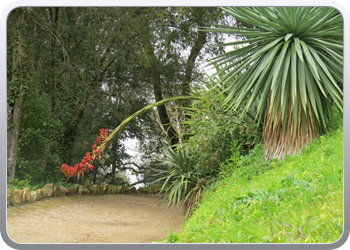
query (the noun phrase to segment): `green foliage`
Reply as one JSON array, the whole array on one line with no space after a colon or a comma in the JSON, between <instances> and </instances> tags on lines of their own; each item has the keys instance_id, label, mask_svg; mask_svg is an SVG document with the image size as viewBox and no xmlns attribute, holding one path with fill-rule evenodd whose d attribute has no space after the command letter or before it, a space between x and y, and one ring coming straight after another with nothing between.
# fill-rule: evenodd
<instances>
[{"instance_id":1,"label":"green foliage","mask_svg":"<svg viewBox=\"0 0 350 250\"><path fill-rule=\"evenodd\" d=\"M63 163L74 164L89 150L99 128L113 128L129 116L149 103L154 97L154 87L159 88L164 98L181 95L185 74L189 85L192 79L199 79L203 75L195 61L202 59L209 54L218 54L219 49L207 46L208 43L221 40L221 35L207 34L208 40L204 39L204 44L198 44L202 41L197 28L200 23L211 21L215 23L221 11L217 8L166 8L162 7L146 8L129 7L121 8L111 8L42 7L12 11L13 13L26 11L23 18L9 18L8 32L8 81L12 79L14 58L18 45L18 36L25 27L28 43L26 47L26 56L21 64L27 66L25 76L30 80L30 84L26 81L22 92L28 96L24 101L23 112L19 137L16 176L20 180L29 174L33 181L45 182L48 175L53 182L61 181L59 166ZM157 125L155 113L148 112L131 121L106 155L105 165L99 165L99 170L108 179L112 179L105 174L111 171L122 170L123 164L128 157L121 143L125 138L137 138L144 152L145 158L155 152L159 152L166 142ZM8 102L12 107L16 101L15 96L19 91L19 85L8 85ZM190 49L194 47L191 60L181 51ZM96 180L99 171L92 172L86 177ZM26 20L26 26L18 26L16 20ZM160 86L152 86L157 78L161 79ZM173 29L174 25L180 29Z\"/></svg>"},{"instance_id":2,"label":"green foliage","mask_svg":"<svg viewBox=\"0 0 350 250\"><path fill-rule=\"evenodd\" d=\"M31 190L37 190L39 187L39 185L34 185L30 184L30 179L22 179L24 180L12 179L14 180L10 180L7 184L7 188L9 189L16 190L21 190L25 188L29 188Z\"/></svg>"},{"instance_id":3,"label":"green foliage","mask_svg":"<svg viewBox=\"0 0 350 250\"><path fill-rule=\"evenodd\" d=\"M166 242L169 243L177 243L178 241L178 236L174 233L173 232L171 228L170 232L171 231L169 236L167 237Z\"/></svg>"},{"instance_id":4,"label":"green foliage","mask_svg":"<svg viewBox=\"0 0 350 250\"><path fill-rule=\"evenodd\" d=\"M264 163L259 147L249 155L232 162L234 171L224 179L218 181L204 193L201 203L188 220L180 234L176 234L178 243L289 243L329 243L337 241L342 234L343 229L343 129L341 125L336 131L332 131L316 140L293 158L290 157L283 161L274 160ZM243 168L243 162L246 169L258 169L253 171L238 171ZM258 170L269 164L268 168L263 171ZM241 162L241 166L237 169L237 162ZM174 234L171 238L175 238Z\"/></svg>"},{"instance_id":5,"label":"green foliage","mask_svg":"<svg viewBox=\"0 0 350 250\"><path fill-rule=\"evenodd\" d=\"M240 111L233 112L227 110L227 106L223 105L226 95L217 89L212 89L216 82L212 81L202 87L198 92L201 97L201 99L194 102L191 107L187 109L187 116L191 118L185 123L188 136L191 136L189 140L185 142L190 148L198 147L196 158L199 165L210 169L213 175L217 174L220 163L224 162L231 157L232 149L239 154L243 154L253 147L261 141L261 128L254 119L255 106L254 105L245 117L239 119Z\"/></svg>"},{"instance_id":6,"label":"green foliage","mask_svg":"<svg viewBox=\"0 0 350 250\"><path fill-rule=\"evenodd\" d=\"M343 21L341 13L333 7L227 7L222 9L236 20L247 24L242 27L223 25L217 25L213 28L208 28L207 31L230 34L237 38L235 41L217 45L221 47L232 46L233 49L212 59L211 63L218 71L210 77L221 76L217 84L227 95L224 101L230 110L236 111L241 110L241 118L245 115L258 99L255 117L259 123L264 122L263 140L265 147L265 155L269 158L284 159L286 155L295 155L326 129L326 124L332 114L332 104L342 111L343 107Z\"/></svg>"},{"instance_id":7,"label":"green foliage","mask_svg":"<svg viewBox=\"0 0 350 250\"><path fill-rule=\"evenodd\" d=\"M263 173L279 166L281 162L280 162L276 160L267 161L265 160L264 151L263 145L259 144L254 148L255 149L250 150L248 154L240 156L239 160L237 162L236 160L235 168L232 169L238 169L233 173L238 176L239 176L244 179L249 180Z\"/></svg>"},{"instance_id":8,"label":"green foliage","mask_svg":"<svg viewBox=\"0 0 350 250\"><path fill-rule=\"evenodd\" d=\"M168 206L183 204L188 214L198 204L202 192L212 177L210 173L204 168L202 168L196 163L194 158L195 152L190 152L186 146L183 147L177 146L176 150L172 149L171 147L164 150L165 159L158 159L160 166L166 166L166 169L153 169L161 177L155 181L158 182L163 182L160 192L165 191L161 201L168 200Z\"/></svg>"},{"instance_id":9,"label":"green foliage","mask_svg":"<svg viewBox=\"0 0 350 250\"><path fill-rule=\"evenodd\" d=\"M220 26L208 29L213 32L230 34L246 38L241 40L220 45L221 46L242 45L231 51L212 59L212 63L221 69L213 77L224 74L220 81L227 91L226 103L235 110L244 106L244 114L259 96L262 104L270 103L270 110L275 107L274 117L280 116L284 125L288 115L289 102L292 102L294 125L307 115L306 102L311 105L313 114L319 123L325 125L326 115L330 113L329 104L333 101L341 111L342 107L343 61L343 22L341 14L336 9L328 7L317 7L313 8L299 7L273 7L269 8L251 7L228 7L222 9L228 14L241 21L254 26L254 28L240 28L228 26ZM261 121L266 110L265 105L258 105L256 116ZM282 112L275 112L280 105ZM302 108L301 116L297 113Z\"/></svg>"},{"instance_id":10,"label":"green foliage","mask_svg":"<svg viewBox=\"0 0 350 250\"><path fill-rule=\"evenodd\" d=\"M198 203L205 188L211 184L219 175L225 167L224 161L237 161L239 157L261 140L261 129L254 120L252 114L247 115L242 119L238 119L238 113L227 111L222 103L226 95L221 92L211 88L214 82L211 82L201 88L195 95L199 100L195 101L192 106L186 109L186 116L190 117L187 121L182 123L185 127L186 131L185 137L190 137L182 145L178 144L176 150L169 148L164 151L165 158L159 159L160 165L155 170L160 177L155 181L162 183L164 192L163 200L168 199L169 205L184 204L189 214ZM254 113L254 106L250 111ZM231 164L228 168L232 168Z\"/></svg>"}]
</instances>

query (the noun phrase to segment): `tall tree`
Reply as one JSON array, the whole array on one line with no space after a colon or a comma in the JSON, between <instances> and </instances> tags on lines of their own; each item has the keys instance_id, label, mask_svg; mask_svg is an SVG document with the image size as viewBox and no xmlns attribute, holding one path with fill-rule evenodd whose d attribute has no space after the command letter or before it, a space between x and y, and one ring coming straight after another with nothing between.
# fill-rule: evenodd
<instances>
[{"instance_id":1,"label":"tall tree","mask_svg":"<svg viewBox=\"0 0 350 250\"><path fill-rule=\"evenodd\" d=\"M149 80L153 85L154 98L157 103L165 98L178 95L188 95L190 91L190 87L199 80L200 76L198 69L198 61L204 58L205 54L209 52L212 54L218 53L215 49L208 49L211 41L219 38L204 32L198 32L199 25L204 25L209 21L218 20L221 12L216 8L210 8L198 7L196 8L139 8L134 10L133 15L139 24L137 27L141 35L138 40L141 50L138 52L141 59L140 63L144 68L145 74ZM159 105L157 109L161 124L166 132L171 145L176 145L179 141L179 136L175 128L171 123L169 111L165 105ZM189 101L184 101L183 105L189 105ZM143 21L139 21L136 16L142 17Z\"/></svg>"},{"instance_id":2,"label":"tall tree","mask_svg":"<svg viewBox=\"0 0 350 250\"><path fill-rule=\"evenodd\" d=\"M248 8L224 8L225 12L251 26L250 28L223 26L209 29L214 32L230 33L243 38L239 40L225 44L225 46L237 46L233 50L213 59L213 63L221 68L216 75L224 74L219 83L227 89L228 95L226 101L234 111L243 105L244 109L243 115L258 97L260 101L256 116L259 121L264 120L264 126L263 139L268 157L282 159L287 155L294 155L311 142L313 138L318 136L321 129L326 127L326 121L332 111L329 105L333 103L342 111L343 57L343 22L341 14L335 8L323 7L278 7L274 8L260 7Z\"/></svg>"},{"instance_id":3,"label":"tall tree","mask_svg":"<svg viewBox=\"0 0 350 250\"><path fill-rule=\"evenodd\" d=\"M7 179L12 180L15 175L15 168L17 159L19 131L23 107L29 82L28 72L30 71L30 59L28 58L27 51L28 40L27 35L28 31L27 22L27 12L31 10L27 8L20 8L11 12L8 18L8 57L12 61L8 63L7 76L8 80L7 91L7 162L8 170Z\"/></svg>"},{"instance_id":4,"label":"tall tree","mask_svg":"<svg viewBox=\"0 0 350 250\"><path fill-rule=\"evenodd\" d=\"M22 103L21 110L24 119L17 123L19 131L19 141L12 144L14 149L18 149L19 160L11 165L18 167L18 176L24 178L27 174L41 178L60 176L59 167L63 162L73 164L89 150L99 128L113 129L120 122L131 114L154 101L177 95L187 94L190 86L202 75L198 68L200 60L209 52L218 53L216 48L211 49L208 45L215 37L198 32L198 25L212 18L216 18L217 8L84 8L38 7L25 12L26 19L18 19L18 11L9 17L9 34L24 33L20 36L10 35L8 64L9 72L8 82L9 106L14 115L13 107ZM125 129L125 134L121 134L113 150L123 155L123 150L120 142L127 137L139 139L147 152L156 151L165 141L160 134L161 129L174 132L168 138L173 138L172 144L177 142L177 134L171 123L171 104L157 109L158 116L162 122L159 129L155 117L155 113L149 112L138 118ZM22 61L21 65L30 65L30 69L23 76L30 80L23 87L25 95L17 95L15 84L20 82L11 79L18 78L12 69L15 56ZM17 102L16 97L30 95L26 102ZM21 48L23 52L20 58L19 46L25 39L28 46ZM25 22L26 29L20 29L16 22ZM113 165L122 170L121 164ZM36 150L39 144L42 150ZM23 13L26 8L20 8Z\"/></svg>"}]
</instances>

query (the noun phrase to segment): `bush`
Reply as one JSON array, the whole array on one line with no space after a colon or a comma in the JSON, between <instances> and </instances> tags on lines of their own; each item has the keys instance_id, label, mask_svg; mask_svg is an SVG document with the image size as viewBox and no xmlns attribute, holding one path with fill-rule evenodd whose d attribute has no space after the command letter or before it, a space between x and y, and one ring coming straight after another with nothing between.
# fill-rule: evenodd
<instances>
[{"instance_id":1,"label":"bush","mask_svg":"<svg viewBox=\"0 0 350 250\"><path fill-rule=\"evenodd\" d=\"M8 181L7 187L8 189L17 190L21 190L25 188L29 188L31 190L37 190L39 187L39 185L31 185L29 179L20 180L16 179L15 179Z\"/></svg>"},{"instance_id":2,"label":"bush","mask_svg":"<svg viewBox=\"0 0 350 250\"><path fill-rule=\"evenodd\" d=\"M191 107L185 109L186 116L188 120L182 123L185 127L184 138L187 138L183 144L177 145L177 149L169 148L164 151L165 159L156 159L160 163L156 170L159 177L155 182L163 183L162 189L165 193L162 200L168 200L170 206L180 204L184 205L188 213L199 203L200 197L206 187L219 177L219 173L229 172L229 169L224 171L224 168L235 168L238 159L256 145L261 139L261 128L254 120L254 111L255 105L243 118L239 118L240 110L234 112L228 111L223 102L226 97L224 93L217 88L211 89L215 83L211 82L200 90L201 99L194 102Z\"/></svg>"},{"instance_id":3,"label":"bush","mask_svg":"<svg viewBox=\"0 0 350 250\"><path fill-rule=\"evenodd\" d=\"M211 82L200 90L202 98L194 102L191 108L186 110L187 116L191 118L185 124L189 140L185 142L190 149L198 147L196 158L198 164L212 170L213 175L218 175L220 163L224 162L232 156L232 143L235 143L235 151L240 154L245 154L257 144L261 142L262 129L255 120L254 122L256 105L253 105L251 109L244 117L240 118L241 109L234 112L227 109L227 106L223 105L226 95L218 88L211 89L215 83Z\"/></svg>"},{"instance_id":4,"label":"bush","mask_svg":"<svg viewBox=\"0 0 350 250\"><path fill-rule=\"evenodd\" d=\"M164 150L165 159L158 159L160 166L167 167L164 169L153 169L161 177L155 181L158 182L163 182L160 192L164 192L161 202L168 200L169 206L180 204L184 206L187 216L193 208L199 203L200 197L205 187L211 180L212 175L208 169L200 167L195 160L195 152L190 152L186 146L181 148L179 144L175 150L170 147Z\"/></svg>"}]
</instances>

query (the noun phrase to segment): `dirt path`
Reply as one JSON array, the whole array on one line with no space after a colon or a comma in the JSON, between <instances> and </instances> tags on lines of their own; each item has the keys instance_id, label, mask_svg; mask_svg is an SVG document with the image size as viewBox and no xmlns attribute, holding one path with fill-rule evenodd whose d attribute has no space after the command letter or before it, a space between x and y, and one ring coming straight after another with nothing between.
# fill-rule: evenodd
<instances>
[{"instance_id":1,"label":"dirt path","mask_svg":"<svg viewBox=\"0 0 350 250\"><path fill-rule=\"evenodd\" d=\"M166 204L158 205L158 195L102 195L100 196L80 196L52 198L15 208L13 207L8 209L7 218L7 233L12 240L18 243L150 243L166 237L170 234L170 227L175 232L179 232L181 225L184 221L184 214L180 207L175 207L168 208Z\"/></svg>"}]
</instances>

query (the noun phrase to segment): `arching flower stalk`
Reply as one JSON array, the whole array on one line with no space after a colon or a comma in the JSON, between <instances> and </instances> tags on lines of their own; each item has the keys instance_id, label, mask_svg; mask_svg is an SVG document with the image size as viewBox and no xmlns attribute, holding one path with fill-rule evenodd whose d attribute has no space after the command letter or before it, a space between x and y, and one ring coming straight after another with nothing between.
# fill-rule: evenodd
<instances>
[{"instance_id":1,"label":"arching flower stalk","mask_svg":"<svg viewBox=\"0 0 350 250\"><path fill-rule=\"evenodd\" d=\"M93 168L92 162L98 157L99 161L103 156L103 152L106 148L110 142L118 132L122 130L125 126L129 122L136 117L142 114L148 110L154 107L165 104L165 103L173 101L184 100L199 99L199 96L179 96L170 98L151 104L140 110L136 112L132 115L123 121L117 128L112 131L110 135L108 135L109 129L100 129L100 135L96 139L95 143L92 146L92 156L90 152L87 152L84 158L80 164L76 164L74 168L66 164L61 164L61 170L66 177L68 183L69 178L77 175L79 180L80 175L84 176L84 172L87 170L92 170Z\"/></svg>"}]
</instances>

